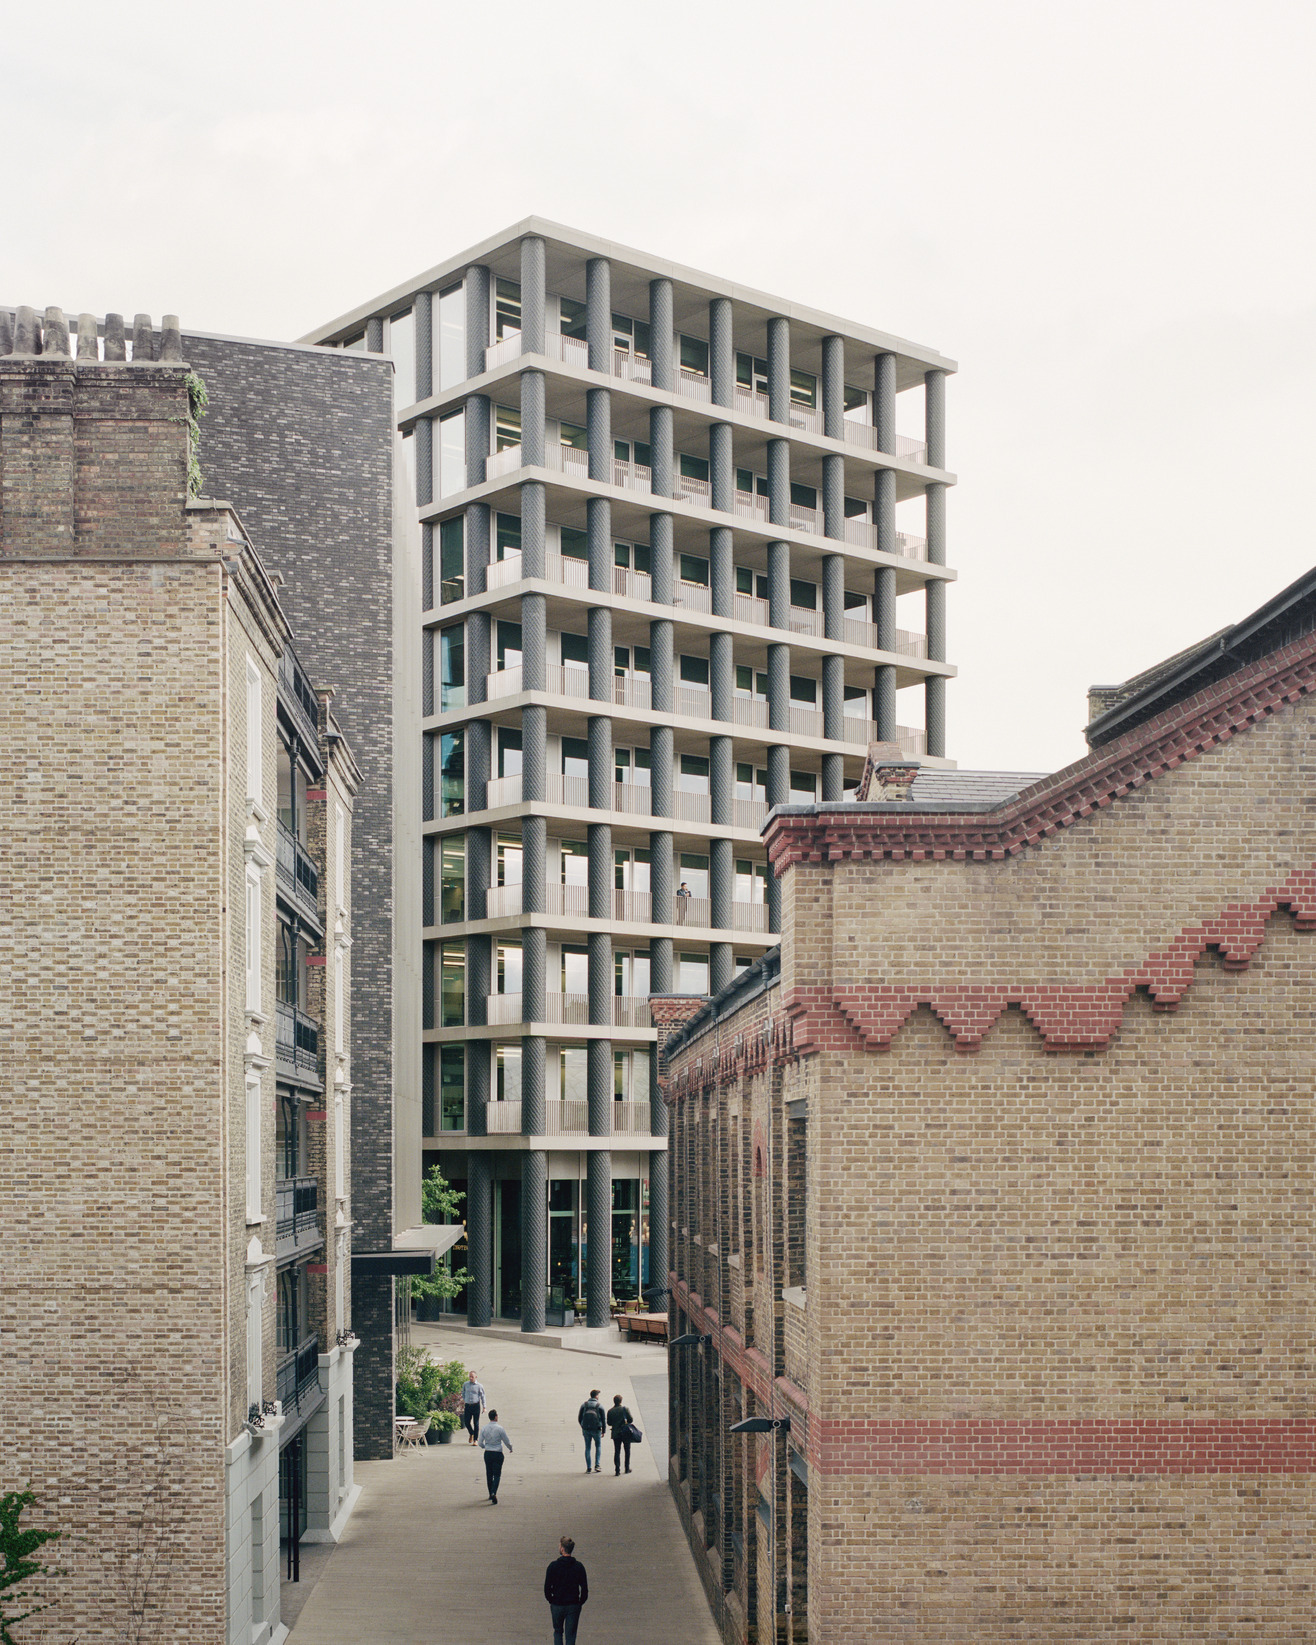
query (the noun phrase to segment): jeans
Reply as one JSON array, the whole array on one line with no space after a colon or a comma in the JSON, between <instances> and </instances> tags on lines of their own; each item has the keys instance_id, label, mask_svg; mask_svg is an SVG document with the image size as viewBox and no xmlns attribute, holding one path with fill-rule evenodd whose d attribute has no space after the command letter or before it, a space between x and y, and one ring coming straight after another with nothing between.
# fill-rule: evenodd
<instances>
[{"instance_id":1,"label":"jeans","mask_svg":"<svg viewBox=\"0 0 1316 1645\"><path fill-rule=\"evenodd\" d=\"M612 1435L614 1450L614 1464L616 1472L620 1472L623 1447L625 1454L625 1467L628 1472L631 1466L631 1441L620 1427L615 1427Z\"/></svg>"},{"instance_id":2,"label":"jeans","mask_svg":"<svg viewBox=\"0 0 1316 1645\"><path fill-rule=\"evenodd\" d=\"M502 1451L486 1450L484 1458L488 1491L491 1498L497 1496L504 1459Z\"/></svg>"},{"instance_id":3,"label":"jeans","mask_svg":"<svg viewBox=\"0 0 1316 1645\"><path fill-rule=\"evenodd\" d=\"M479 1403L473 1404L464 1404L462 1426L473 1439L478 1439L479 1419L480 1408Z\"/></svg>"},{"instance_id":4,"label":"jeans","mask_svg":"<svg viewBox=\"0 0 1316 1645\"><path fill-rule=\"evenodd\" d=\"M590 1466L591 1445L593 1449L593 1464L596 1468L600 1466L601 1442L601 1434L584 1432L585 1453L587 1471Z\"/></svg>"},{"instance_id":5,"label":"jeans","mask_svg":"<svg viewBox=\"0 0 1316 1645\"><path fill-rule=\"evenodd\" d=\"M551 1604L554 1645L575 1645L582 1606L578 1604L561 1605Z\"/></svg>"}]
</instances>

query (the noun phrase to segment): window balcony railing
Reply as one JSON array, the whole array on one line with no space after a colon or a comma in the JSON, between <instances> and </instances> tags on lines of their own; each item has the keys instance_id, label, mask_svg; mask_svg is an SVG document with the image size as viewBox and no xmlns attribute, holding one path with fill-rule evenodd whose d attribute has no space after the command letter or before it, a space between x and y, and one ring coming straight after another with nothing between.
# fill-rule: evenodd
<instances>
[{"instance_id":1,"label":"window balcony railing","mask_svg":"<svg viewBox=\"0 0 1316 1645\"><path fill-rule=\"evenodd\" d=\"M276 1396L281 1403L285 1415L293 1412L300 1413L304 1406L308 1406L320 1392L319 1375L319 1344L317 1335L308 1336L294 1351L279 1360L276 1375Z\"/></svg>"},{"instance_id":2,"label":"window balcony railing","mask_svg":"<svg viewBox=\"0 0 1316 1645\"><path fill-rule=\"evenodd\" d=\"M317 867L306 849L290 830L280 820L276 830L276 872L278 881L318 915L318 891L319 877Z\"/></svg>"},{"instance_id":3,"label":"window balcony railing","mask_svg":"<svg viewBox=\"0 0 1316 1645\"><path fill-rule=\"evenodd\" d=\"M298 1008L282 1001L276 1001L276 1064L281 1068L291 1069L314 1078L319 1078L319 1022Z\"/></svg>"},{"instance_id":4,"label":"window balcony railing","mask_svg":"<svg viewBox=\"0 0 1316 1645\"><path fill-rule=\"evenodd\" d=\"M590 898L587 886L554 884L545 887L543 912L548 916L574 920L589 919ZM611 918L617 922L653 924L651 892L616 889L611 894ZM672 926L695 926L712 929L712 904L706 897L673 897ZM523 890L521 883L489 888L487 906L489 918L514 916L523 913ZM766 932L768 928L766 903L733 900L731 929L746 932ZM763 801L735 801L736 807L766 818L767 807ZM505 999L513 997L505 994L490 999Z\"/></svg>"},{"instance_id":5,"label":"window balcony railing","mask_svg":"<svg viewBox=\"0 0 1316 1645\"><path fill-rule=\"evenodd\" d=\"M586 1026L590 1023L589 994L580 992L560 992L550 991L545 994L545 1012L542 1020L548 1024ZM612 996L610 1026L648 1029L652 1026L648 1000L646 996ZM520 992L488 995L486 1002L487 1020L490 1024L518 1023L523 1020L523 996Z\"/></svg>"},{"instance_id":6,"label":"window balcony railing","mask_svg":"<svg viewBox=\"0 0 1316 1645\"><path fill-rule=\"evenodd\" d=\"M545 1102L544 1136L589 1135L588 1101L579 1099L553 1100ZM648 1136L651 1132L651 1117L648 1102L614 1101L611 1105L612 1135ZM488 1102L485 1112L487 1135L521 1134L522 1104L519 1099Z\"/></svg>"},{"instance_id":7,"label":"window balcony railing","mask_svg":"<svg viewBox=\"0 0 1316 1645\"><path fill-rule=\"evenodd\" d=\"M318 748L318 700L309 679L289 650L285 649L280 656L278 664L278 683L280 694L292 717L311 749Z\"/></svg>"},{"instance_id":8,"label":"window balcony railing","mask_svg":"<svg viewBox=\"0 0 1316 1645\"><path fill-rule=\"evenodd\" d=\"M313 1248L324 1241L319 1227L318 1184L314 1177L293 1177L276 1181L276 1232L277 1256L281 1258Z\"/></svg>"}]
</instances>

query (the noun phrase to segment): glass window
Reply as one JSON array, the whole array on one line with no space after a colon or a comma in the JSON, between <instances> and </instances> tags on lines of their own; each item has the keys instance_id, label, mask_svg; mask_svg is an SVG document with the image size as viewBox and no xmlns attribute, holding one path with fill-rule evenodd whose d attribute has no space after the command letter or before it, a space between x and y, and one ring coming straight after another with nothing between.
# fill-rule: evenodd
<instances>
[{"instance_id":1,"label":"glass window","mask_svg":"<svg viewBox=\"0 0 1316 1645\"><path fill-rule=\"evenodd\" d=\"M463 1046L440 1046L441 1126L442 1131L461 1131L465 1129L464 1076L465 1072L465 1051Z\"/></svg>"},{"instance_id":2,"label":"glass window","mask_svg":"<svg viewBox=\"0 0 1316 1645\"><path fill-rule=\"evenodd\" d=\"M866 688L846 685L844 691L843 713L852 714L861 718L866 717L868 710L868 692Z\"/></svg>"},{"instance_id":3,"label":"glass window","mask_svg":"<svg viewBox=\"0 0 1316 1645\"><path fill-rule=\"evenodd\" d=\"M415 325L412 310L390 318L387 330L387 350L394 360L394 403L396 409L412 405L416 399L415 342Z\"/></svg>"},{"instance_id":4,"label":"glass window","mask_svg":"<svg viewBox=\"0 0 1316 1645\"><path fill-rule=\"evenodd\" d=\"M466 365L465 293L461 283L443 289L438 298L438 329L439 357L438 388L444 390L464 380L467 374Z\"/></svg>"},{"instance_id":5,"label":"glass window","mask_svg":"<svg viewBox=\"0 0 1316 1645\"><path fill-rule=\"evenodd\" d=\"M464 410L459 410L442 417L439 422L439 494L442 499L466 487L466 451Z\"/></svg>"},{"instance_id":6,"label":"glass window","mask_svg":"<svg viewBox=\"0 0 1316 1645\"><path fill-rule=\"evenodd\" d=\"M790 374L790 394L791 404L810 409L816 409L817 401L817 378L803 371L792 370Z\"/></svg>"},{"instance_id":7,"label":"glass window","mask_svg":"<svg viewBox=\"0 0 1316 1645\"><path fill-rule=\"evenodd\" d=\"M790 489L790 500L793 506L811 509L817 509L817 492L815 488L805 485L792 483Z\"/></svg>"},{"instance_id":8,"label":"glass window","mask_svg":"<svg viewBox=\"0 0 1316 1645\"><path fill-rule=\"evenodd\" d=\"M679 768L677 776L677 788L681 791L688 792L707 793L709 789L709 761L707 757L685 754L679 756Z\"/></svg>"},{"instance_id":9,"label":"glass window","mask_svg":"<svg viewBox=\"0 0 1316 1645\"><path fill-rule=\"evenodd\" d=\"M810 678L791 675L790 680L790 701L816 706L818 686L818 682Z\"/></svg>"},{"instance_id":10,"label":"glass window","mask_svg":"<svg viewBox=\"0 0 1316 1645\"><path fill-rule=\"evenodd\" d=\"M584 946L564 944L561 953L561 989L563 993L587 994L589 986L588 977L588 948Z\"/></svg>"},{"instance_id":11,"label":"glass window","mask_svg":"<svg viewBox=\"0 0 1316 1645\"><path fill-rule=\"evenodd\" d=\"M651 674L651 653L648 647L635 646L634 651L634 671L638 674Z\"/></svg>"},{"instance_id":12,"label":"glass window","mask_svg":"<svg viewBox=\"0 0 1316 1645\"><path fill-rule=\"evenodd\" d=\"M579 886L584 887L588 885L588 848L585 842L563 840L561 844L561 873L563 885Z\"/></svg>"},{"instance_id":13,"label":"glass window","mask_svg":"<svg viewBox=\"0 0 1316 1645\"><path fill-rule=\"evenodd\" d=\"M805 580L791 578L790 583L790 604L798 609L817 610L817 585Z\"/></svg>"},{"instance_id":14,"label":"glass window","mask_svg":"<svg viewBox=\"0 0 1316 1645\"><path fill-rule=\"evenodd\" d=\"M441 603L451 603L464 597L464 516L460 515L442 522L439 528L440 550L440 593Z\"/></svg>"},{"instance_id":15,"label":"glass window","mask_svg":"<svg viewBox=\"0 0 1316 1645\"><path fill-rule=\"evenodd\" d=\"M499 886L522 884L523 850L521 835L499 833L497 844L497 882Z\"/></svg>"},{"instance_id":16,"label":"glass window","mask_svg":"<svg viewBox=\"0 0 1316 1645\"><path fill-rule=\"evenodd\" d=\"M614 1181L611 1224L611 1286L613 1296L620 1301L634 1300L639 1294L639 1250L640 1244L639 1179Z\"/></svg>"},{"instance_id":17,"label":"glass window","mask_svg":"<svg viewBox=\"0 0 1316 1645\"><path fill-rule=\"evenodd\" d=\"M522 735L520 729L500 727L498 731L498 776L502 777L520 774L522 767Z\"/></svg>"},{"instance_id":18,"label":"glass window","mask_svg":"<svg viewBox=\"0 0 1316 1645\"><path fill-rule=\"evenodd\" d=\"M677 968L677 991L686 994L707 994L709 990L709 962L707 954L683 952L679 954Z\"/></svg>"},{"instance_id":19,"label":"glass window","mask_svg":"<svg viewBox=\"0 0 1316 1645\"><path fill-rule=\"evenodd\" d=\"M443 943L441 947L441 998L440 1027L463 1026L465 1019L465 943Z\"/></svg>"},{"instance_id":20,"label":"glass window","mask_svg":"<svg viewBox=\"0 0 1316 1645\"><path fill-rule=\"evenodd\" d=\"M465 913L465 835L460 833L442 837L440 848L441 860L441 923L461 922Z\"/></svg>"},{"instance_id":21,"label":"glass window","mask_svg":"<svg viewBox=\"0 0 1316 1645\"><path fill-rule=\"evenodd\" d=\"M360 351L364 352L366 346L363 332L350 339L343 341L340 345L341 348L348 351Z\"/></svg>"},{"instance_id":22,"label":"glass window","mask_svg":"<svg viewBox=\"0 0 1316 1645\"><path fill-rule=\"evenodd\" d=\"M521 517L509 514L499 513L496 518L495 559L500 561L512 554L520 555L522 545L521 528Z\"/></svg>"},{"instance_id":23,"label":"glass window","mask_svg":"<svg viewBox=\"0 0 1316 1645\"><path fill-rule=\"evenodd\" d=\"M496 1100L503 1101L521 1100L521 1081L522 1059L520 1044L499 1044L496 1048L496 1065L495 1084Z\"/></svg>"},{"instance_id":24,"label":"glass window","mask_svg":"<svg viewBox=\"0 0 1316 1645\"><path fill-rule=\"evenodd\" d=\"M768 389L766 360L738 352L736 356L736 380L739 387L748 392L767 395Z\"/></svg>"},{"instance_id":25,"label":"glass window","mask_svg":"<svg viewBox=\"0 0 1316 1645\"><path fill-rule=\"evenodd\" d=\"M650 989L650 953L648 949L627 953L623 952L615 955L615 994L622 996L648 995Z\"/></svg>"},{"instance_id":26,"label":"glass window","mask_svg":"<svg viewBox=\"0 0 1316 1645\"><path fill-rule=\"evenodd\" d=\"M559 301L561 335L583 341L586 339L586 304L563 296Z\"/></svg>"},{"instance_id":27,"label":"glass window","mask_svg":"<svg viewBox=\"0 0 1316 1645\"><path fill-rule=\"evenodd\" d=\"M698 556L682 553L679 560L680 577L683 581L706 587L709 583L709 560Z\"/></svg>"},{"instance_id":28,"label":"glass window","mask_svg":"<svg viewBox=\"0 0 1316 1645\"><path fill-rule=\"evenodd\" d=\"M498 619L496 629L496 663L497 671L520 666L522 659L522 631L519 623Z\"/></svg>"},{"instance_id":29,"label":"glass window","mask_svg":"<svg viewBox=\"0 0 1316 1645\"><path fill-rule=\"evenodd\" d=\"M440 633L440 656L441 710L465 706L466 694L464 640L464 625L459 623L443 628Z\"/></svg>"},{"instance_id":30,"label":"glass window","mask_svg":"<svg viewBox=\"0 0 1316 1645\"><path fill-rule=\"evenodd\" d=\"M441 816L464 815L464 732L460 730L443 734L441 738Z\"/></svg>"},{"instance_id":31,"label":"glass window","mask_svg":"<svg viewBox=\"0 0 1316 1645\"><path fill-rule=\"evenodd\" d=\"M644 892L650 890L651 852L647 849L637 849L633 852L623 849L615 850L615 889Z\"/></svg>"},{"instance_id":32,"label":"glass window","mask_svg":"<svg viewBox=\"0 0 1316 1645\"><path fill-rule=\"evenodd\" d=\"M576 528L562 527L560 530L561 552L563 556L581 560L588 560L588 541L586 532Z\"/></svg>"},{"instance_id":33,"label":"glass window","mask_svg":"<svg viewBox=\"0 0 1316 1645\"><path fill-rule=\"evenodd\" d=\"M521 943L511 943L499 942L497 946L497 991L501 994L516 994L521 992L523 977L523 951Z\"/></svg>"},{"instance_id":34,"label":"glass window","mask_svg":"<svg viewBox=\"0 0 1316 1645\"><path fill-rule=\"evenodd\" d=\"M737 468L736 473L736 490L752 494L755 488L754 483L755 477L752 471L747 469Z\"/></svg>"},{"instance_id":35,"label":"glass window","mask_svg":"<svg viewBox=\"0 0 1316 1645\"><path fill-rule=\"evenodd\" d=\"M588 666L589 659L588 650L588 641L586 636L563 632L560 637L562 662L564 666L571 665Z\"/></svg>"},{"instance_id":36,"label":"glass window","mask_svg":"<svg viewBox=\"0 0 1316 1645\"><path fill-rule=\"evenodd\" d=\"M549 1182L548 1241L548 1287L553 1307L566 1307L577 1297L579 1290L579 1245L577 1221L577 1181L559 1178Z\"/></svg>"},{"instance_id":37,"label":"glass window","mask_svg":"<svg viewBox=\"0 0 1316 1645\"><path fill-rule=\"evenodd\" d=\"M864 389L851 384L845 384L843 391L843 409L846 416L858 421L867 421L867 410L869 402L869 395Z\"/></svg>"},{"instance_id":38,"label":"glass window","mask_svg":"<svg viewBox=\"0 0 1316 1645\"><path fill-rule=\"evenodd\" d=\"M704 375L708 374L709 349L706 341L697 338L680 335L679 362L682 370Z\"/></svg>"},{"instance_id":39,"label":"glass window","mask_svg":"<svg viewBox=\"0 0 1316 1645\"><path fill-rule=\"evenodd\" d=\"M707 898L709 894L709 858L705 855L690 853L680 853L678 863L679 879L677 884L684 883L694 897Z\"/></svg>"},{"instance_id":40,"label":"glass window","mask_svg":"<svg viewBox=\"0 0 1316 1645\"><path fill-rule=\"evenodd\" d=\"M792 770L789 775L790 783L790 803L812 803L817 798L817 777L812 773Z\"/></svg>"},{"instance_id":41,"label":"glass window","mask_svg":"<svg viewBox=\"0 0 1316 1645\"><path fill-rule=\"evenodd\" d=\"M747 762L737 762L736 769L735 797L739 799L762 801L766 799L766 785L767 773L766 768L758 768Z\"/></svg>"},{"instance_id":42,"label":"glass window","mask_svg":"<svg viewBox=\"0 0 1316 1645\"><path fill-rule=\"evenodd\" d=\"M521 329L521 290L519 283L497 277L495 285L495 340L500 341L506 336L519 333Z\"/></svg>"},{"instance_id":43,"label":"glass window","mask_svg":"<svg viewBox=\"0 0 1316 1645\"><path fill-rule=\"evenodd\" d=\"M685 453L680 453L679 458L679 471L682 477L704 482L708 482L710 477L709 460Z\"/></svg>"},{"instance_id":44,"label":"glass window","mask_svg":"<svg viewBox=\"0 0 1316 1645\"><path fill-rule=\"evenodd\" d=\"M844 500L845 518L869 518L869 511L870 505L862 499L846 496Z\"/></svg>"},{"instance_id":45,"label":"glass window","mask_svg":"<svg viewBox=\"0 0 1316 1645\"><path fill-rule=\"evenodd\" d=\"M588 750L588 741L564 736L561 740L562 775L587 779L589 773Z\"/></svg>"},{"instance_id":46,"label":"glass window","mask_svg":"<svg viewBox=\"0 0 1316 1645\"><path fill-rule=\"evenodd\" d=\"M753 670L749 665L735 665L735 690L738 695L753 696L766 700L767 692L767 676L765 672Z\"/></svg>"},{"instance_id":47,"label":"glass window","mask_svg":"<svg viewBox=\"0 0 1316 1645\"><path fill-rule=\"evenodd\" d=\"M709 663L707 659L681 653L679 675L681 682L707 688L709 683Z\"/></svg>"},{"instance_id":48,"label":"glass window","mask_svg":"<svg viewBox=\"0 0 1316 1645\"><path fill-rule=\"evenodd\" d=\"M588 452L588 433L585 427L561 422L559 426L559 437L561 446Z\"/></svg>"},{"instance_id":49,"label":"glass window","mask_svg":"<svg viewBox=\"0 0 1316 1645\"><path fill-rule=\"evenodd\" d=\"M587 1101L587 1086L586 1049L585 1045L573 1046L562 1046L560 1064L560 1090L562 1101Z\"/></svg>"},{"instance_id":50,"label":"glass window","mask_svg":"<svg viewBox=\"0 0 1316 1645\"><path fill-rule=\"evenodd\" d=\"M766 901L768 867L766 863L755 863L749 860L737 860L735 864L735 874L734 897L736 901L747 903L762 904Z\"/></svg>"},{"instance_id":51,"label":"glass window","mask_svg":"<svg viewBox=\"0 0 1316 1645\"><path fill-rule=\"evenodd\" d=\"M500 405L495 406L495 453L521 444L522 435L521 413L519 408Z\"/></svg>"},{"instance_id":52,"label":"glass window","mask_svg":"<svg viewBox=\"0 0 1316 1645\"><path fill-rule=\"evenodd\" d=\"M844 609L847 614L851 612L862 613L866 616L868 609L868 596L853 590L844 590Z\"/></svg>"}]
</instances>

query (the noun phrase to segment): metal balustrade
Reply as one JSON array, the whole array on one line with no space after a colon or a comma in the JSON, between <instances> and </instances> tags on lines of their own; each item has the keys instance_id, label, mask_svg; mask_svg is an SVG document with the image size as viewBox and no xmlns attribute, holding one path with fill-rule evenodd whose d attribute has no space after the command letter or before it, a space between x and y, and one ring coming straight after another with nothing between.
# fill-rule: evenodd
<instances>
[{"instance_id":1,"label":"metal balustrade","mask_svg":"<svg viewBox=\"0 0 1316 1645\"><path fill-rule=\"evenodd\" d=\"M320 1393L319 1376L319 1337L311 1334L297 1348L278 1362L276 1369L276 1397L280 1401L285 1416L298 1413Z\"/></svg>"},{"instance_id":2,"label":"metal balustrade","mask_svg":"<svg viewBox=\"0 0 1316 1645\"><path fill-rule=\"evenodd\" d=\"M544 998L544 1023L561 1026L590 1026L590 1002L588 993L547 991ZM647 996L612 996L609 1026L647 1029L652 1026ZM487 1023L497 1025L523 1022L524 995L519 993L490 994L486 1001Z\"/></svg>"},{"instance_id":3,"label":"metal balustrade","mask_svg":"<svg viewBox=\"0 0 1316 1645\"><path fill-rule=\"evenodd\" d=\"M586 886L556 884L544 887L544 915L579 921L589 919L589 894ZM651 892L615 888L611 894L610 916L615 922L641 924L665 923L654 921ZM669 925L712 928L712 905L708 898L673 898L673 913ZM487 913L490 918L521 915L523 887L518 883L487 889ZM732 901L732 930L763 931L767 930L765 905ZM767 817L768 807L764 800L734 800L733 806L734 825L758 828ZM503 994L489 996L489 1007L491 1023L520 1020L520 995ZM550 1015L549 1021L575 1020Z\"/></svg>"},{"instance_id":4,"label":"metal balustrade","mask_svg":"<svg viewBox=\"0 0 1316 1645\"><path fill-rule=\"evenodd\" d=\"M512 360L520 357L522 353L522 335L517 332L509 335L485 349L484 370L490 371Z\"/></svg>"},{"instance_id":5,"label":"metal balustrade","mask_svg":"<svg viewBox=\"0 0 1316 1645\"><path fill-rule=\"evenodd\" d=\"M319 1078L319 1057L318 1052L319 1022L295 1006L276 1000L276 1063L314 1078Z\"/></svg>"},{"instance_id":6,"label":"metal balustrade","mask_svg":"<svg viewBox=\"0 0 1316 1645\"><path fill-rule=\"evenodd\" d=\"M589 1106L587 1101L576 1099L552 1099L545 1103L544 1136L589 1135ZM612 1135L647 1136L651 1134L651 1117L648 1103L614 1100L611 1105ZM520 1135L522 1120L522 1103L519 1098L488 1102L485 1109L485 1135Z\"/></svg>"},{"instance_id":7,"label":"metal balustrade","mask_svg":"<svg viewBox=\"0 0 1316 1645\"><path fill-rule=\"evenodd\" d=\"M318 895L319 875L315 862L302 844L281 820L276 824L276 874L278 882L285 887L314 914L318 917Z\"/></svg>"},{"instance_id":8,"label":"metal balustrade","mask_svg":"<svg viewBox=\"0 0 1316 1645\"><path fill-rule=\"evenodd\" d=\"M276 1180L276 1247L278 1256L283 1257L313 1248L323 1242L319 1224L318 1197L318 1183L315 1177L295 1177Z\"/></svg>"}]
</instances>

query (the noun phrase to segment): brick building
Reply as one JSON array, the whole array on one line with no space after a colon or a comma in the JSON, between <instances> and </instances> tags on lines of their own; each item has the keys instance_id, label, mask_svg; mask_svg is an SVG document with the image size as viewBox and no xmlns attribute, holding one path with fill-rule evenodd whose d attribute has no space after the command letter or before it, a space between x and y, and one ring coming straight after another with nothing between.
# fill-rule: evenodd
<instances>
[{"instance_id":1,"label":"brick building","mask_svg":"<svg viewBox=\"0 0 1316 1645\"><path fill-rule=\"evenodd\" d=\"M351 823L359 775L339 727L297 663L276 588L229 503L189 497L189 380L177 325L81 316L75 340L58 309L0 314L0 729L5 779L0 878L8 893L0 934L0 996L7 1030L0 1043L0 1223L6 1234L4 1311L0 1323L0 1491L32 1483L39 1513L62 1530L52 1624L87 1645L137 1636L208 1645L260 1645L280 1638L280 1539L335 1538L354 1500L349 1202Z\"/></svg>"},{"instance_id":2,"label":"brick building","mask_svg":"<svg viewBox=\"0 0 1316 1645\"><path fill-rule=\"evenodd\" d=\"M873 770L870 801L779 808L765 834L782 890L782 949L703 1007L666 1045L674 1185L672 1308L672 1370L672 1486L727 1640L790 1638L849 1645L881 1640L1304 1640L1312 1637L1311 1184L1316 831L1309 790L1316 748L1316 574L1309 574L1233 629L1121 686L1094 689L1086 758L1005 798L923 798L900 767ZM745 1436L729 1430L745 1417L777 1425Z\"/></svg>"}]
</instances>

